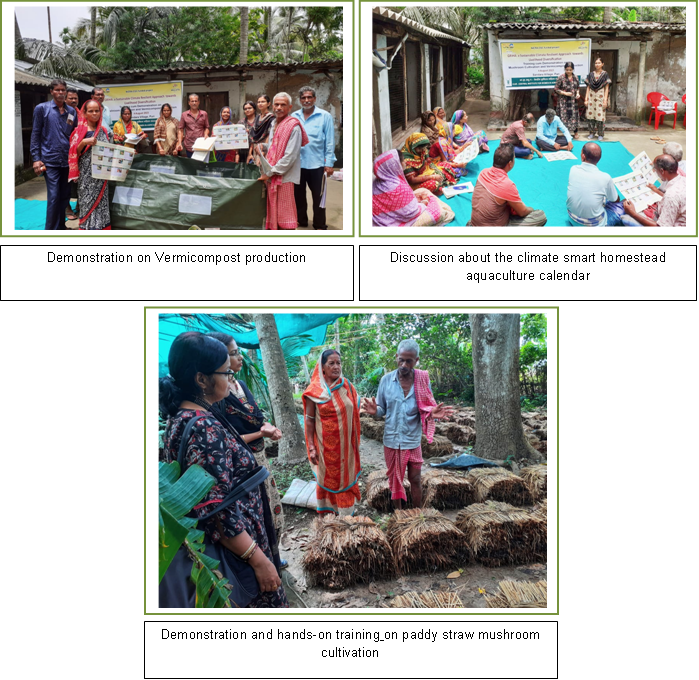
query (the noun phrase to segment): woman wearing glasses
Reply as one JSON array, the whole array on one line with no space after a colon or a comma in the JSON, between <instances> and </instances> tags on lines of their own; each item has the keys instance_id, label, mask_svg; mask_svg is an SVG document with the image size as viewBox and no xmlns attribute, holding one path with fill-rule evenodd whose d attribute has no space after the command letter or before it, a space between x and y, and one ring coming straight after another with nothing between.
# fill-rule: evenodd
<instances>
[{"instance_id":1,"label":"woman wearing glasses","mask_svg":"<svg viewBox=\"0 0 699 680\"><path fill-rule=\"evenodd\" d=\"M169 417L164 437L164 448L160 458L166 462L177 460L181 439L188 422L195 417L201 418L193 425L185 453L184 468L198 464L216 479L216 483L193 511L199 517L210 512L214 504L222 501L246 474L257 468L254 454L215 405L229 396L232 373L227 349L220 341L197 332L185 332L175 338L168 357L169 376L161 379L159 393L161 411ZM262 484L242 499L202 522L198 528L204 530L207 542L220 544L249 563L254 571L260 591L248 606L254 608L289 607L281 581L277 540L265 490ZM164 587L165 577L161 583L160 607L194 607L194 587L188 580L186 594L177 583Z\"/></svg>"},{"instance_id":2,"label":"woman wearing glasses","mask_svg":"<svg viewBox=\"0 0 699 680\"><path fill-rule=\"evenodd\" d=\"M265 450L265 437L275 442L282 438L282 432L266 420L264 414L259 408L251 392L245 382L232 376L230 382L230 391L220 406L229 421L251 449L258 464L270 470L270 475L265 482L278 541L285 525L280 495L270 469ZM230 369L234 375L239 373L243 366L243 358L234 338L228 334L215 332L208 335L223 343L227 348L230 359ZM289 565L285 560L281 560L282 569Z\"/></svg>"}]
</instances>

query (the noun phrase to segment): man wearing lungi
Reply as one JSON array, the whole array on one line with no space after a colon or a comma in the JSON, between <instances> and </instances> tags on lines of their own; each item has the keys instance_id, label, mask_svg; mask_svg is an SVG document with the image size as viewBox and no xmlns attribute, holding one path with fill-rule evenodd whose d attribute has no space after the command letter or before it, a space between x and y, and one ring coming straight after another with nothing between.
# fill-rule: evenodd
<instances>
[{"instance_id":1,"label":"man wearing lungi","mask_svg":"<svg viewBox=\"0 0 699 680\"><path fill-rule=\"evenodd\" d=\"M259 181L267 181L267 214L265 228L269 230L285 229L292 230L297 229L297 215L294 194L294 185L300 182L301 169L300 158L301 148L310 142L301 122L290 115L292 101L289 94L283 92L276 95L273 100L273 109L276 119L273 138L266 159L271 167L269 174L261 174Z\"/></svg>"},{"instance_id":2,"label":"man wearing lungi","mask_svg":"<svg viewBox=\"0 0 699 680\"><path fill-rule=\"evenodd\" d=\"M362 406L367 414L377 417L385 416L385 424L383 442L392 501L395 509L401 509L403 502L407 502L403 481L407 467L413 507L420 508L422 503L421 476L422 457L421 442L423 431L430 444L434 438L435 420L452 416L453 409L435 401L431 388L428 372L416 368L419 358L419 345L413 340L402 340L398 347L396 358L398 369L381 378L376 398L364 399Z\"/></svg>"}]
</instances>

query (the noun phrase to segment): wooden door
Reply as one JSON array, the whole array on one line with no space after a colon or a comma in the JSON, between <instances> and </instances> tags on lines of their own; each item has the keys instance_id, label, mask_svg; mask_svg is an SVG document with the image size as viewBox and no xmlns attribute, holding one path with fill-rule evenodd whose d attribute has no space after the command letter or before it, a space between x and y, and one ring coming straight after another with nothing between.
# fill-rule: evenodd
<instances>
[{"instance_id":1,"label":"wooden door","mask_svg":"<svg viewBox=\"0 0 699 680\"><path fill-rule=\"evenodd\" d=\"M404 47L403 45L396 55L395 51L399 41L396 39L389 38L387 42L389 49L387 54L393 57L390 70L388 72L389 100L389 106L392 132L401 129L406 129L405 90Z\"/></svg>"},{"instance_id":2,"label":"wooden door","mask_svg":"<svg viewBox=\"0 0 699 680\"><path fill-rule=\"evenodd\" d=\"M616 86L617 74L618 50L600 50L592 49L590 70L594 70L594 65L595 61L598 57L602 59L604 64L603 67L608 74L613 83L610 86L608 113L616 114ZM586 73L583 78L588 75Z\"/></svg>"},{"instance_id":3,"label":"wooden door","mask_svg":"<svg viewBox=\"0 0 699 680\"><path fill-rule=\"evenodd\" d=\"M220 112L223 107L230 106L229 101L229 94L227 90L223 92L207 92L204 94L200 94L201 104L201 109L207 112L210 124L213 126L220 118ZM236 124L239 119L237 115L237 111L232 110L232 122Z\"/></svg>"}]
</instances>

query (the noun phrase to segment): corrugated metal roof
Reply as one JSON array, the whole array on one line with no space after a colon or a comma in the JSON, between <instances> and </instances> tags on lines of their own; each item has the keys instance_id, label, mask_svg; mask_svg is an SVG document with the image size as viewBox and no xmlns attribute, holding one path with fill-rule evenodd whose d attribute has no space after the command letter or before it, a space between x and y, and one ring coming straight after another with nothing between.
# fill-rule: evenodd
<instances>
[{"instance_id":1,"label":"corrugated metal roof","mask_svg":"<svg viewBox=\"0 0 699 680\"><path fill-rule=\"evenodd\" d=\"M423 25L417 22L402 16L389 9L381 7L373 7L373 13L393 21L413 30L428 36L441 40L449 41L464 45L470 48L470 44L454 36Z\"/></svg>"},{"instance_id":2,"label":"corrugated metal roof","mask_svg":"<svg viewBox=\"0 0 699 680\"><path fill-rule=\"evenodd\" d=\"M41 86L48 87L53 79L45 76L41 76L30 72L27 67L31 67L31 63L15 60L15 83L36 86ZM68 87L72 87L76 89L88 92L92 91L92 85L86 84L81 82L68 79L64 79Z\"/></svg>"},{"instance_id":3,"label":"corrugated metal roof","mask_svg":"<svg viewBox=\"0 0 699 680\"><path fill-rule=\"evenodd\" d=\"M192 73L248 70L303 69L342 68L343 60L317 60L305 62L257 62L244 65L237 64L219 65L193 64L159 68L131 69L116 71L105 71L83 74L83 76L87 76L100 78L124 75L138 75L174 73Z\"/></svg>"},{"instance_id":4,"label":"corrugated metal roof","mask_svg":"<svg viewBox=\"0 0 699 680\"><path fill-rule=\"evenodd\" d=\"M649 22L627 22L603 23L597 22L575 23L545 22L522 23L510 22L484 24L482 27L489 30L501 30L505 29L514 30L602 30L607 31L612 30L635 31L647 32L654 31L665 31L686 32L686 24L676 24Z\"/></svg>"}]
</instances>

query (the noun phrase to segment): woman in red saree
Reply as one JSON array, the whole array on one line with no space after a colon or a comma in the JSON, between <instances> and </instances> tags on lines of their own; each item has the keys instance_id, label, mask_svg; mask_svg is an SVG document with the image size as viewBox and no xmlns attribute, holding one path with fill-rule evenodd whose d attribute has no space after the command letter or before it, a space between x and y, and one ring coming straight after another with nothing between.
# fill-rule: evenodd
<instances>
[{"instance_id":1,"label":"woman in red saree","mask_svg":"<svg viewBox=\"0 0 699 680\"><path fill-rule=\"evenodd\" d=\"M111 230L109 202L106 180L92 178L92 149L96 141L111 142L111 136L108 129L102 125L102 107L100 103L91 99L84 104L80 112L78 125L71 136L69 152L69 181L76 181L78 190L78 208L79 230Z\"/></svg>"},{"instance_id":2,"label":"woman in red saree","mask_svg":"<svg viewBox=\"0 0 699 680\"><path fill-rule=\"evenodd\" d=\"M337 515L351 515L354 511L354 504L361 499L358 481L361 470L359 450L360 438L359 401L356 389L342 374L340 353L330 348L323 352L314 370L310 385L303 394L305 433L309 458L317 484L317 509L319 513L333 513Z\"/></svg>"}]
</instances>

